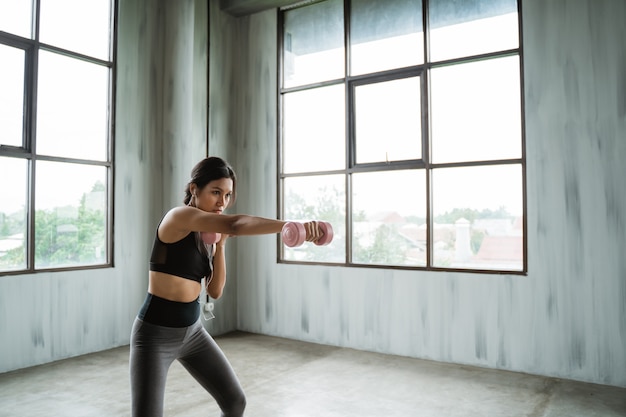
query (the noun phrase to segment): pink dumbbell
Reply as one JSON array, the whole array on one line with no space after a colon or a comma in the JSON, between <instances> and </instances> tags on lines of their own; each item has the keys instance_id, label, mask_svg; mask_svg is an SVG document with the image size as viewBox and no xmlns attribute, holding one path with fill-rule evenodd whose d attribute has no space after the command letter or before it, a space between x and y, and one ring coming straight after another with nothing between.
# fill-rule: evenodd
<instances>
[{"instance_id":1,"label":"pink dumbbell","mask_svg":"<svg viewBox=\"0 0 626 417\"><path fill-rule=\"evenodd\" d=\"M283 227L281 234L282 239L284 244L289 247L297 247L303 244L306 238L306 231L304 226L302 223L294 222L288 222ZM329 244L332 240L334 235L331 223L320 221L319 226L323 234L315 243L316 245L321 246Z\"/></svg>"},{"instance_id":2,"label":"pink dumbbell","mask_svg":"<svg viewBox=\"0 0 626 417\"><path fill-rule=\"evenodd\" d=\"M319 222L319 226L323 233L323 235L315 242L314 243L319 246L324 246L330 244L330 242L332 242L334 236L334 232L330 223L322 221L323 222Z\"/></svg>"},{"instance_id":3,"label":"pink dumbbell","mask_svg":"<svg viewBox=\"0 0 626 417\"><path fill-rule=\"evenodd\" d=\"M204 243L211 245L217 242L221 239L221 235L220 233L206 232L201 232L201 236Z\"/></svg>"}]
</instances>

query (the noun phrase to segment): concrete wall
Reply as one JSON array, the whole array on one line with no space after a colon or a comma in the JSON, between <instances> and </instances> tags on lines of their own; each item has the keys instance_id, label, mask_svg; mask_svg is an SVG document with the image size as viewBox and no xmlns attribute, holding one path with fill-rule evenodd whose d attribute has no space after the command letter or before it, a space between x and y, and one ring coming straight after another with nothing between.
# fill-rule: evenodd
<instances>
[{"instance_id":1,"label":"concrete wall","mask_svg":"<svg viewBox=\"0 0 626 417\"><path fill-rule=\"evenodd\" d=\"M148 0L121 0L119 6L119 30L115 164L114 267L94 270L7 276L0 277L0 372L21 368L122 345L128 344L132 322L147 291L148 261L156 225L167 208L182 202L183 191L192 166L207 153L207 86L208 6L205 0L152 1Z\"/></svg>"},{"instance_id":2,"label":"concrete wall","mask_svg":"<svg viewBox=\"0 0 626 417\"><path fill-rule=\"evenodd\" d=\"M244 121L236 115L235 100L238 88L234 75L237 71L238 63L237 25L234 17L220 11L219 6L219 1L209 1L210 25L209 82L209 154L224 158L237 168L237 157L238 127ZM215 318L205 324L208 331L214 335L236 330L237 322L237 267L240 262L235 255L238 239L231 238L226 245L227 281L222 297L215 301ZM237 213L239 204L236 200L234 205L227 209L226 213Z\"/></svg>"},{"instance_id":3,"label":"concrete wall","mask_svg":"<svg viewBox=\"0 0 626 417\"><path fill-rule=\"evenodd\" d=\"M527 277L287 265L277 265L275 236L233 238L228 247L229 279L224 297L216 305L216 318L207 325L212 334L238 329L326 344L616 385L626 387L626 195L623 180L626 176L626 53L623 46L626 36L626 3L618 0L524 0L525 84L528 174L529 273ZM120 0L117 106L115 209L115 268L99 270L0 277L0 372L129 343L130 326L147 288L147 262L156 224L167 208L180 203L191 166L205 154L207 138L210 153L227 157L239 171L239 197L233 211L276 217L276 10L237 19L220 11L213 0ZM207 48L210 56L209 109L206 96ZM210 11L210 45L206 41L208 7Z\"/></svg>"},{"instance_id":4,"label":"concrete wall","mask_svg":"<svg viewBox=\"0 0 626 417\"><path fill-rule=\"evenodd\" d=\"M614 0L523 0L527 160L529 276L418 272L276 264L275 237L240 238L236 246L238 329L325 344L615 385L626 386L626 190L626 48L626 2ZM242 184L237 210L271 216L276 214L276 10L236 19L238 37L237 94L236 116L239 120L236 167Z\"/></svg>"}]
</instances>

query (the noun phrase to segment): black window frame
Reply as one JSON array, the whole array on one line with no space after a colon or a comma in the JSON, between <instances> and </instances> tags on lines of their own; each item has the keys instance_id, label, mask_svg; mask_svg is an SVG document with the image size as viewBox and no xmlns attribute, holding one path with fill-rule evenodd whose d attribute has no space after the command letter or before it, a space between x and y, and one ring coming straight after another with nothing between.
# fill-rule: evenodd
<instances>
[{"instance_id":1,"label":"black window frame","mask_svg":"<svg viewBox=\"0 0 626 417\"><path fill-rule=\"evenodd\" d=\"M117 44L118 0L110 0L110 12L109 61L45 43L39 40L40 1L33 0L31 38L27 38L0 30L0 44L25 50L23 134L21 146L0 145L0 156L27 160L26 233L25 243L26 249L26 268L11 270L0 270L0 276L22 275L46 272L55 272L109 268L114 266L113 252L114 166L115 117ZM40 268L35 268L35 186L37 161L57 162L106 167L106 224L105 228L106 240L106 259L104 263ZM36 153L37 95L38 63L39 51L46 51L108 68L108 107L106 159L101 161L69 157L46 155Z\"/></svg>"},{"instance_id":2,"label":"black window frame","mask_svg":"<svg viewBox=\"0 0 626 417\"><path fill-rule=\"evenodd\" d=\"M422 20L424 35L424 63L407 67L359 75L350 75L350 0L343 0L345 74L343 78L285 88L283 84L284 44L283 39L284 15L290 10L325 1L321 0L282 7L278 13L278 83L277 173L278 204L278 214L281 219L284 212L283 182L287 178L329 174L345 174L346 206L345 210L346 226L346 233L345 263L336 263L297 261L284 259L283 247L279 239L277 263L291 264L326 265L349 267L493 274L528 275L528 258L526 164L524 89L522 18L522 0L517 0L518 34L519 43L517 48L466 56L438 61L430 61L429 56L429 3L435 0L422 0ZM431 175L433 170L443 168L483 166L509 164L521 166L522 174L522 266L520 270L441 267L433 265L433 203ZM519 158L461 162L433 163L430 157L431 138L430 129L430 91L429 74L432 69L490 59L507 57L515 56L519 57L521 128L521 154ZM427 202L426 221L428 226L426 252L426 266L407 266L352 263L352 198L351 177L353 173L405 169L425 169ZM421 159L368 163L356 163L356 137L354 133L355 116L354 111L354 87L360 85L403 78L411 76L420 76L421 96L421 104L422 152ZM343 83L345 87L346 129L346 154L345 169L337 170L290 173L283 173L283 131L283 96L289 93Z\"/></svg>"}]
</instances>

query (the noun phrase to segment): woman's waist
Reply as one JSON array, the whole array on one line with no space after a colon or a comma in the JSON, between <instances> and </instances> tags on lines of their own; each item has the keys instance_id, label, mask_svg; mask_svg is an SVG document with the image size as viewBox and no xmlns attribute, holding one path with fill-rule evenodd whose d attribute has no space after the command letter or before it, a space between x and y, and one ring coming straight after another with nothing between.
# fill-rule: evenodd
<instances>
[{"instance_id":1,"label":"woman's waist","mask_svg":"<svg viewBox=\"0 0 626 417\"><path fill-rule=\"evenodd\" d=\"M189 326L198 320L200 310L198 300L186 302L173 301L148 293L138 313L137 317L145 322L157 325L169 327L185 327Z\"/></svg>"},{"instance_id":2,"label":"woman's waist","mask_svg":"<svg viewBox=\"0 0 626 417\"><path fill-rule=\"evenodd\" d=\"M149 283L148 292L158 297L172 301L184 303L196 301L201 293L201 283L184 278L161 272L149 271Z\"/></svg>"}]
</instances>

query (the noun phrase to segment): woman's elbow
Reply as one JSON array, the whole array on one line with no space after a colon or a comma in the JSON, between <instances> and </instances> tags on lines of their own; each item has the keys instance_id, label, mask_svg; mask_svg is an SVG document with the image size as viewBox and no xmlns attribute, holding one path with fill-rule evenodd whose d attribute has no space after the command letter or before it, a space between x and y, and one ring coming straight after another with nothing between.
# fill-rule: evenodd
<instances>
[{"instance_id":1,"label":"woman's elbow","mask_svg":"<svg viewBox=\"0 0 626 417\"><path fill-rule=\"evenodd\" d=\"M217 288L213 289L209 289L209 294L212 299L219 299L223 295L223 291L222 288Z\"/></svg>"},{"instance_id":2,"label":"woman's elbow","mask_svg":"<svg viewBox=\"0 0 626 417\"><path fill-rule=\"evenodd\" d=\"M244 228L246 224L246 217L241 215L235 215L232 219L229 224L229 235L234 236L240 235L241 233L242 228Z\"/></svg>"}]
</instances>

